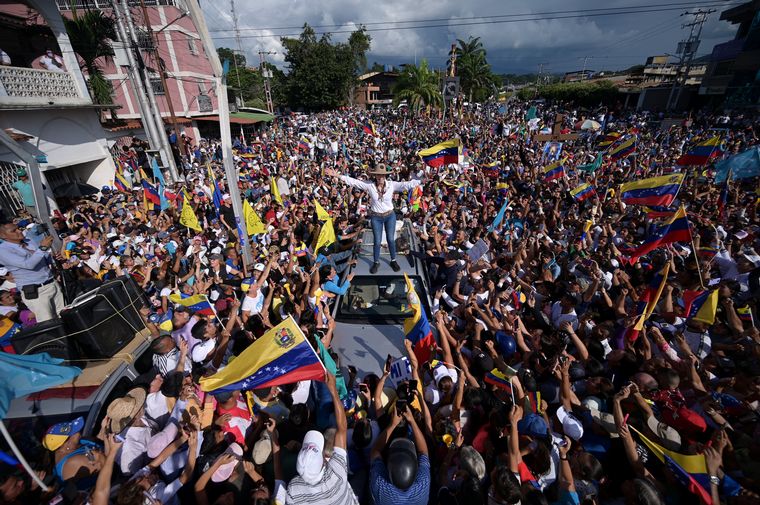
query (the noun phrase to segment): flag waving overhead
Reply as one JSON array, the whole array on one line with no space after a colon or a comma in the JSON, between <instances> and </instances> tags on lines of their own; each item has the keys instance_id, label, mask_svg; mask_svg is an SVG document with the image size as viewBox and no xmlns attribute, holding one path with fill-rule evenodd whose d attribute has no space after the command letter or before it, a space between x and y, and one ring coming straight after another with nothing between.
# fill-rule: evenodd
<instances>
[{"instance_id":1,"label":"flag waving overhead","mask_svg":"<svg viewBox=\"0 0 760 505\"><path fill-rule=\"evenodd\" d=\"M161 200L158 189L146 179L142 179L142 185L144 193L144 198L152 203L156 205L161 205Z\"/></svg>"},{"instance_id":2,"label":"flag waving overhead","mask_svg":"<svg viewBox=\"0 0 760 505\"><path fill-rule=\"evenodd\" d=\"M423 308L411 280L405 272L405 277L407 288L407 299L413 315L404 321L404 328L405 338L411 341L415 355L420 363L426 362L430 359L431 353L431 347L436 345L435 339Z\"/></svg>"},{"instance_id":3,"label":"flag waving overhead","mask_svg":"<svg viewBox=\"0 0 760 505\"><path fill-rule=\"evenodd\" d=\"M666 284L671 263L667 263L653 278L639 299L637 310L638 318L633 327L628 329L626 337L630 341L635 341L643 328L645 323L654 311L660 298Z\"/></svg>"},{"instance_id":4,"label":"flag waving overhead","mask_svg":"<svg viewBox=\"0 0 760 505\"><path fill-rule=\"evenodd\" d=\"M565 160L564 159L558 160L546 166L542 169L546 182L562 178L565 173L563 164Z\"/></svg>"},{"instance_id":5,"label":"flag waving overhead","mask_svg":"<svg viewBox=\"0 0 760 505\"><path fill-rule=\"evenodd\" d=\"M610 149L610 156L612 160L618 160L626 158L635 152L636 147L637 137L633 136L628 139L621 142L616 145L613 144Z\"/></svg>"},{"instance_id":6,"label":"flag waving overhead","mask_svg":"<svg viewBox=\"0 0 760 505\"><path fill-rule=\"evenodd\" d=\"M270 189L272 196L272 197L275 201L281 205L283 205L283 201L279 191L279 189L276 182L274 177L270 177Z\"/></svg>"},{"instance_id":7,"label":"flag waving overhead","mask_svg":"<svg viewBox=\"0 0 760 505\"><path fill-rule=\"evenodd\" d=\"M701 165L705 165L715 158L722 154L721 144L721 140L719 136L714 136L709 139L696 145L690 149L676 161L676 164L680 166Z\"/></svg>"},{"instance_id":8,"label":"flag waving overhead","mask_svg":"<svg viewBox=\"0 0 760 505\"><path fill-rule=\"evenodd\" d=\"M212 316L216 314L214 307L209 301L207 296L204 294L198 294L183 298L177 294L173 294L168 298L173 302L189 308L197 314L202 315L207 315Z\"/></svg>"},{"instance_id":9,"label":"flag waving overhead","mask_svg":"<svg viewBox=\"0 0 760 505\"><path fill-rule=\"evenodd\" d=\"M687 320L701 321L711 326L715 321L715 317L717 312L718 300L718 290L695 291L687 290L683 293L684 311Z\"/></svg>"},{"instance_id":10,"label":"flag waving overhead","mask_svg":"<svg viewBox=\"0 0 760 505\"><path fill-rule=\"evenodd\" d=\"M314 202L317 216L318 220L323 221L329 220L330 219L330 215L329 214L315 198Z\"/></svg>"},{"instance_id":11,"label":"flag waving overhead","mask_svg":"<svg viewBox=\"0 0 760 505\"><path fill-rule=\"evenodd\" d=\"M582 201L596 196L595 188L589 183L585 183L581 185L570 191L571 196L575 199Z\"/></svg>"},{"instance_id":12,"label":"flag waving overhead","mask_svg":"<svg viewBox=\"0 0 760 505\"><path fill-rule=\"evenodd\" d=\"M185 194L185 197L180 218L180 224L189 228L196 231L202 231L202 229L191 205L190 206L190 201Z\"/></svg>"},{"instance_id":13,"label":"flag waving overhead","mask_svg":"<svg viewBox=\"0 0 760 505\"><path fill-rule=\"evenodd\" d=\"M686 455L669 450L647 438L631 425L630 429L636 433L644 444L654 456L668 467L681 484L698 497L702 505L713 505L710 489L710 481L704 454Z\"/></svg>"},{"instance_id":14,"label":"flag waving overhead","mask_svg":"<svg viewBox=\"0 0 760 505\"><path fill-rule=\"evenodd\" d=\"M322 226L318 237L314 252L317 253L321 247L328 246L336 241L336 236L332 220L328 218Z\"/></svg>"},{"instance_id":15,"label":"flag waving overhead","mask_svg":"<svg viewBox=\"0 0 760 505\"><path fill-rule=\"evenodd\" d=\"M429 167L437 167L449 164L458 163L462 148L460 139L453 139L438 144L432 147L422 150L417 153Z\"/></svg>"},{"instance_id":16,"label":"flag waving overhead","mask_svg":"<svg viewBox=\"0 0 760 505\"><path fill-rule=\"evenodd\" d=\"M245 220L247 230L249 235L254 235L266 233L266 227L260 219L252 207L249 201L246 199L243 203L244 218Z\"/></svg>"},{"instance_id":17,"label":"flag waving overhead","mask_svg":"<svg viewBox=\"0 0 760 505\"><path fill-rule=\"evenodd\" d=\"M114 176L114 185L119 191L124 192L129 192L132 188L131 184L127 180L119 170L117 169Z\"/></svg>"},{"instance_id":18,"label":"flag waving overhead","mask_svg":"<svg viewBox=\"0 0 760 505\"><path fill-rule=\"evenodd\" d=\"M233 360L223 369L211 376L200 379L201 389L208 392L226 392L238 390L250 390L266 388L309 380L324 380L325 369L314 350L308 342L299 327L291 316L268 331L244 350L237 358Z\"/></svg>"},{"instance_id":19,"label":"flag waving overhead","mask_svg":"<svg viewBox=\"0 0 760 505\"><path fill-rule=\"evenodd\" d=\"M686 174L674 174L641 180L623 184L620 186L621 199L624 203L632 205L662 206L666 207L672 204L677 195Z\"/></svg>"},{"instance_id":20,"label":"flag waving overhead","mask_svg":"<svg viewBox=\"0 0 760 505\"><path fill-rule=\"evenodd\" d=\"M618 132L612 132L605 135L600 136L598 144L599 147L608 147L618 140L619 140L622 134Z\"/></svg>"},{"instance_id":21,"label":"flag waving overhead","mask_svg":"<svg viewBox=\"0 0 760 505\"><path fill-rule=\"evenodd\" d=\"M594 172L602 166L603 158L602 153L598 153L595 159L592 163L577 166L577 170L587 172Z\"/></svg>"},{"instance_id":22,"label":"flag waving overhead","mask_svg":"<svg viewBox=\"0 0 760 505\"><path fill-rule=\"evenodd\" d=\"M670 219L663 224L655 226L648 237L645 242L631 252L630 259L632 263L641 256L665 244L682 241L687 242L691 241L691 234L688 221L685 210L682 206Z\"/></svg>"}]
</instances>

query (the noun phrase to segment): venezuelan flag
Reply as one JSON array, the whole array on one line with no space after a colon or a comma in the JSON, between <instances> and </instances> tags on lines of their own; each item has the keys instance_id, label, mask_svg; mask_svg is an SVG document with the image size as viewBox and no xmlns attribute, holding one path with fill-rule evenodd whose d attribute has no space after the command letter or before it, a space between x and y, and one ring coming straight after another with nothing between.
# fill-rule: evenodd
<instances>
[{"instance_id":1,"label":"venezuelan flag","mask_svg":"<svg viewBox=\"0 0 760 505\"><path fill-rule=\"evenodd\" d=\"M637 137L634 136L620 143L616 146L612 146L609 155L612 160L618 160L626 158L635 152L636 147Z\"/></svg>"},{"instance_id":2,"label":"venezuelan flag","mask_svg":"<svg viewBox=\"0 0 760 505\"><path fill-rule=\"evenodd\" d=\"M406 273L404 274L408 290L407 297L409 305L413 312L413 315L404 321L404 328L405 338L412 342L414 352L419 362L422 363L428 361L431 355L431 347L436 344L432 331L419 298L415 291L413 283Z\"/></svg>"},{"instance_id":3,"label":"venezuelan flag","mask_svg":"<svg viewBox=\"0 0 760 505\"><path fill-rule=\"evenodd\" d=\"M374 124L370 121L362 125L362 129L365 134L367 134L375 136L377 135L376 130Z\"/></svg>"},{"instance_id":4,"label":"venezuelan flag","mask_svg":"<svg viewBox=\"0 0 760 505\"><path fill-rule=\"evenodd\" d=\"M719 296L718 295L718 290L707 290L703 291L699 290L695 291L687 290L683 293L684 309L687 320L692 320L703 322L710 325L714 323L717 310Z\"/></svg>"},{"instance_id":5,"label":"venezuelan flag","mask_svg":"<svg viewBox=\"0 0 760 505\"><path fill-rule=\"evenodd\" d=\"M584 224L584 225L580 239L581 243L585 239L593 225L594 224L592 220L586 220Z\"/></svg>"},{"instance_id":6,"label":"venezuelan flag","mask_svg":"<svg viewBox=\"0 0 760 505\"><path fill-rule=\"evenodd\" d=\"M122 173L117 170L114 177L114 185L119 191L124 192L129 192L132 188L127 180Z\"/></svg>"},{"instance_id":7,"label":"venezuelan flag","mask_svg":"<svg viewBox=\"0 0 760 505\"><path fill-rule=\"evenodd\" d=\"M300 137L298 145L298 150L303 150L308 152L310 149L309 143L307 141L304 137Z\"/></svg>"},{"instance_id":8,"label":"venezuelan flag","mask_svg":"<svg viewBox=\"0 0 760 505\"><path fill-rule=\"evenodd\" d=\"M622 134L618 132L612 132L600 137L598 144L599 147L607 147L611 145L618 140L619 140Z\"/></svg>"},{"instance_id":9,"label":"venezuelan flag","mask_svg":"<svg viewBox=\"0 0 760 505\"><path fill-rule=\"evenodd\" d=\"M504 374L497 368L495 368L487 373L484 378L486 383L491 384L495 386L508 391L512 392L512 386L510 381L508 377Z\"/></svg>"},{"instance_id":10,"label":"venezuelan flag","mask_svg":"<svg viewBox=\"0 0 760 505\"><path fill-rule=\"evenodd\" d=\"M581 185L570 191L571 196L579 201L583 201L589 198L596 196L595 188L589 183L585 183Z\"/></svg>"},{"instance_id":11,"label":"venezuelan flag","mask_svg":"<svg viewBox=\"0 0 760 505\"><path fill-rule=\"evenodd\" d=\"M689 491L697 496L703 505L713 505L710 490L710 483L704 455L702 454L687 455L671 451L650 440L632 426L628 426L632 431L636 432L640 439L653 454L663 463L668 467L681 484L685 486Z\"/></svg>"},{"instance_id":12,"label":"venezuelan flag","mask_svg":"<svg viewBox=\"0 0 760 505\"><path fill-rule=\"evenodd\" d=\"M750 322L754 327L754 323L752 311L748 305L744 307L740 307L736 309L739 319L744 322Z\"/></svg>"},{"instance_id":13,"label":"venezuelan flag","mask_svg":"<svg viewBox=\"0 0 760 505\"><path fill-rule=\"evenodd\" d=\"M565 173L563 164L565 160L563 158L562 160L558 160L546 166L542 169L546 182L558 179L564 176Z\"/></svg>"},{"instance_id":14,"label":"venezuelan flag","mask_svg":"<svg viewBox=\"0 0 760 505\"><path fill-rule=\"evenodd\" d=\"M722 154L721 141L720 136L714 136L709 139L693 147L683 155L676 161L676 165L684 166L697 165L706 165L713 159L721 155Z\"/></svg>"},{"instance_id":15,"label":"venezuelan flag","mask_svg":"<svg viewBox=\"0 0 760 505\"><path fill-rule=\"evenodd\" d=\"M630 260L633 263L638 258L662 245L680 241L691 242L691 234L688 221L685 210L682 206L670 219L663 224L659 225L655 225L650 235L643 244L631 251Z\"/></svg>"},{"instance_id":16,"label":"venezuelan flag","mask_svg":"<svg viewBox=\"0 0 760 505\"><path fill-rule=\"evenodd\" d=\"M460 139L453 139L435 145L435 146L422 150L417 153L429 167L439 167L445 165L458 163L462 148Z\"/></svg>"},{"instance_id":17,"label":"venezuelan flag","mask_svg":"<svg viewBox=\"0 0 760 505\"><path fill-rule=\"evenodd\" d=\"M621 200L627 204L634 205L670 206L675 199L679 191L685 175L681 173L656 177L622 184L620 188L621 196Z\"/></svg>"},{"instance_id":18,"label":"venezuelan flag","mask_svg":"<svg viewBox=\"0 0 760 505\"><path fill-rule=\"evenodd\" d=\"M703 246L698 248L697 253L699 257L705 259L709 260L713 258L719 251L719 249L715 247L709 246Z\"/></svg>"},{"instance_id":19,"label":"venezuelan flag","mask_svg":"<svg viewBox=\"0 0 760 505\"><path fill-rule=\"evenodd\" d=\"M628 341L632 342L636 340L645 323L654 311L667 282L670 265L668 262L652 279L640 297L637 306L637 320L633 327L628 328L626 335Z\"/></svg>"},{"instance_id":20,"label":"venezuelan flag","mask_svg":"<svg viewBox=\"0 0 760 505\"><path fill-rule=\"evenodd\" d=\"M207 315L212 316L216 314L213 306L209 301L206 295L200 294L193 295L182 299L181 295L173 294L169 297L172 302L188 307L197 314L202 315Z\"/></svg>"},{"instance_id":21,"label":"venezuelan flag","mask_svg":"<svg viewBox=\"0 0 760 505\"><path fill-rule=\"evenodd\" d=\"M145 198L149 201L156 205L161 205L161 200L157 188L146 179L142 179L142 185L144 193Z\"/></svg>"},{"instance_id":22,"label":"venezuelan flag","mask_svg":"<svg viewBox=\"0 0 760 505\"><path fill-rule=\"evenodd\" d=\"M306 380L323 380L326 372L324 366L292 317L288 318L268 331L253 343L223 369L211 376L200 379L201 390L209 392L226 392L238 390L251 390L299 382Z\"/></svg>"},{"instance_id":23,"label":"venezuelan flag","mask_svg":"<svg viewBox=\"0 0 760 505\"><path fill-rule=\"evenodd\" d=\"M14 335L21 329L21 325L15 323L10 319L3 316L0 320L0 351L15 354L11 342Z\"/></svg>"},{"instance_id":24,"label":"venezuelan flag","mask_svg":"<svg viewBox=\"0 0 760 505\"><path fill-rule=\"evenodd\" d=\"M669 218L672 217L676 210L675 209L671 209L666 206L647 206L643 208L646 213L648 218L653 219Z\"/></svg>"}]
</instances>

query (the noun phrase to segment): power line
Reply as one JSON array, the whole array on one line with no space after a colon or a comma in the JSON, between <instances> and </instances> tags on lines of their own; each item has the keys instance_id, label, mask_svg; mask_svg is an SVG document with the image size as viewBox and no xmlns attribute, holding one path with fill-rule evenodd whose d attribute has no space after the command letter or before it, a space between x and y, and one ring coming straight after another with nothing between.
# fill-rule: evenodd
<instances>
[{"instance_id":1,"label":"power line","mask_svg":"<svg viewBox=\"0 0 760 505\"><path fill-rule=\"evenodd\" d=\"M604 11L611 12L623 10L664 7L674 7L679 6L679 10L685 6L695 7L699 4L707 3L711 4L718 3L715 1L705 0L700 2L672 2L657 4L637 5L633 6L568 10L556 11L521 13L513 13L494 15L459 17L455 19L449 18L436 18L407 20L385 21L374 21L366 22L348 21L342 24L322 25L314 25L310 28L340 28L349 23L365 26L371 26L393 24L418 23L440 22L447 21L460 21L480 19L492 19L510 17L524 17L547 16L563 14L577 14L585 12L599 12ZM240 28L241 31L286 30L300 29L304 26L286 26L284 27L262 27ZM227 32L227 29L215 29L208 32Z\"/></svg>"}]
</instances>

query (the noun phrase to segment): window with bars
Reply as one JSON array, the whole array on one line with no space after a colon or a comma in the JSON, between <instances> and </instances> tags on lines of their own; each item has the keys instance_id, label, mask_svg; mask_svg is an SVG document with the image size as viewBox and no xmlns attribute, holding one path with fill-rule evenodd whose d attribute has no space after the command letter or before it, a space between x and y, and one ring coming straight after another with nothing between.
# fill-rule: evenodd
<instances>
[{"instance_id":1,"label":"window with bars","mask_svg":"<svg viewBox=\"0 0 760 505\"><path fill-rule=\"evenodd\" d=\"M150 83L154 94L157 95L164 95L165 91L162 83L160 77L151 77L150 79Z\"/></svg>"}]
</instances>

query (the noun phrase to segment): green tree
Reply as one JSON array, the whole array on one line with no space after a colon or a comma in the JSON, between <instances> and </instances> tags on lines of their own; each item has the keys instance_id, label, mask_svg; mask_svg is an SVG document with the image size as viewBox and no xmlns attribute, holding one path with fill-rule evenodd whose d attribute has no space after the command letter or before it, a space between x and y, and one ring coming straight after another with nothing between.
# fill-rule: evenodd
<instances>
[{"instance_id":1,"label":"green tree","mask_svg":"<svg viewBox=\"0 0 760 505\"><path fill-rule=\"evenodd\" d=\"M265 103L265 97L263 79L259 69L250 68L246 66L246 59L244 55L235 53L230 48L218 48L217 52L221 61L230 61L227 77L227 85L231 99L240 98L245 106L253 106L251 102L258 100Z\"/></svg>"},{"instance_id":2,"label":"green tree","mask_svg":"<svg viewBox=\"0 0 760 505\"><path fill-rule=\"evenodd\" d=\"M330 34L323 34L319 39L309 25L305 24L301 35L297 38L281 38L282 44L286 52L285 61L288 65L288 74L275 79L280 81L283 86L283 93L291 107L302 107L312 110L332 109L345 104L355 83L359 72L366 67L366 53L370 47L371 39L363 27L351 34L347 43L332 43Z\"/></svg>"},{"instance_id":3,"label":"green tree","mask_svg":"<svg viewBox=\"0 0 760 505\"><path fill-rule=\"evenodd\" d=\"M605 103L610 104L619 98L619 93L616 85L610 81L598 81L593 83L587 82L563 83L556 83L543 86L539 86L537 95L534 87L528 87L521 89L517 96L522 99L542 98L558 102L571 102L577 105L584 106L594 106L600 103Z\"/></svg>"},{"instance_id":4,"label":"green tree","mask_svg":"<svg viewBox=\"0 0 760 505\"><path fill-rule=\"evenodd\" d=\"M411 65L406 65L400 75L394 88L394 106L405 100L413 111L417 112L423 107L428 105L435 106L441 105L443 100L439 84L439 79L436 73L428 67L427 60L423 59L419 66Z\"/></svg>"},{"instance_id":5,"label":"green tree","mask_svg":"<svg viewBox=\"0 0 760 505\"><path fill-rule=\"evenodd\" d=\"M456 73L460 78L460 84L463 92L468 98L470 102L484 100L493 93L499 79L492 73L490 65L487 61L485 49L479 37L470 37L467 41L458 38L456 47L454 50L457 56L456 63Z\"/></svg>"},{"instance_id":6,"label":"green tree","mask_svg":"<svg viewBox=\"0 0 760 505\"><path fill-rule=\"evenodd\" d=\"M226 60L230 61L230 67L234 67L236 65L239 67L246 67L246 59L245 55L237 52L232 49L224 47L220 47L222 48L217 48L217 52L220 60L222 63Z\"/></svg>"},{"instance_id":7,"label":"green tree","mask_svg":"<svg viewBox=\"0 0 760 505\"><path fill-rule=\"evenodd\" d=\"M105 78L98 59L111 57L115 54L110 42L117 38L114 19L105 15L101 10L88 10L82 15L78 15L75 10L73 19L64 18L65 26L73 49L82 60L82 69L86 72L88 85L93 101L98 104L113 104L113 85ZM115 109L111 109L112 118L116 118Z\"/></svg>"}]
</instances>

